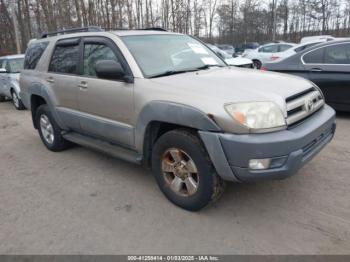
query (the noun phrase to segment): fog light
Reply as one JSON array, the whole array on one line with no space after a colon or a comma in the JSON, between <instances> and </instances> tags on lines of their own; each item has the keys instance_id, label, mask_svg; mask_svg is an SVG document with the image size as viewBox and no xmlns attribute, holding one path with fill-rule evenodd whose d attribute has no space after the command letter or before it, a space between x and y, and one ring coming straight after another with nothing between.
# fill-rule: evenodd
<instances>
[{"instance_id":1,"label":"fog light","mask_svg":"<svg viewBox=\"0 0 350 262\"><path fill-rule=\"evenodd\" d=\"M267 158L269 159L251 159L249 162L249 168L255 170L260 170L269 169L271 161L271 159Z\"/></svg>"}]
</instances>

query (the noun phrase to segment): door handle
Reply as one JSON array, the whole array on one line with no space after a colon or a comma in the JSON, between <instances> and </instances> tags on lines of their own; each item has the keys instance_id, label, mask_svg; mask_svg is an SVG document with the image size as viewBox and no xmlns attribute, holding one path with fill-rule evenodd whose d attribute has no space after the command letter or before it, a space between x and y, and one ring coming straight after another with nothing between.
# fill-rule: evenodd
<instances>
[{"instance_id":1,"label":"door handle","mask_svg":"<svg viewBox=\"0 0 350 262\"><path fill-rule=\"evenodd\" d=\"M85 81L81 81L79 85L78 83L78 87L80 87L80 89L84 89L83 90L88 88L88 83Z\"/></svg>"},{"instance_id":2,"label":"door handle","mask_svg":"<svg viewBox=\"0 0 350 262\"><path fill-rule=\"evenodd\" d=\"M50 83L54 83L54 81L53 77L49 77L45 80Z\"/></svg>"},{"instance_id":3,"label":"door handle","mask_svg":"<svg viewBox=\"0 0 350 262\"><path fill-rule=\"evenodd\" d=\"M313 68L309 70L312 72L320 72L324 71L320 68Z\"/></svg>"}]
</instances>

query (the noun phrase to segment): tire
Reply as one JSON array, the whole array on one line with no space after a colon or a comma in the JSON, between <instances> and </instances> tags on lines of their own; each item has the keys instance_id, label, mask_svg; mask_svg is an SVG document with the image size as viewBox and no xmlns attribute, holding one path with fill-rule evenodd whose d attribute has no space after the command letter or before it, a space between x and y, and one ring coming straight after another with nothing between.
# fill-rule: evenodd
<instances>
[{"instance_id":1,"label":"tire","mask_svg":"<svg viewBox=\"0 0 350 262\"><path fill-rule=\"evenodd\" d=\"M58 152L62 151L66 149L70 146L70 143L62 137L61 132L63 131L59 127L54 118L53 118L48 106L46 104L40 106L37 110L35 114L35 122L41 139L44 144L49 150L54 152ZM46 120L46 125L44 124Z\"/></svg>"},{"instance_id":2,"label":"tire","mask_svg":"<svg viewBox=\"0 0 350 262\"><path fill-rule=\"evenodd\" d=\"M261 69L262 65L262 63L258 60L253 60L253 65L255 69Z\"/></svg>"},{"instance_id":3,"label":"tire","mask_svg":"<svg viewBox=\"0 0 350 262\"><path fill-rule=\"evenodd\" d=\"M13 89L11 92L12 100L14 107L18 110L24 110L25 108L25 107L22 102L20 98L19 98L17 94Z\"/></svg>"},{"instance_id":4,"label":"tire","mask_svg":"<svg viewBox=\"0 0 350 262\"><path fill-rule=\"evenodd\" d=\"M169 200L176 205L184 209L191 211L197 211L203 208L220 197L224 189L224 181L217 175L208 155L201 141L195 133L183 129L179 129L164 134L155 143L152 153L152 168L158 185L160 189ZM181 157L183 161L176 161L175 159ZM174 154L176 157L172 157ZM196 187L192 186L196 184Z\"/></svg>"},{"instance_id":5,"label":"tire","mask_svg":"<svg viewBox=\"0 0 350 262\"><path fill-rule=\"evenodd\" d=\"M6 97L1 95L0 96L0 102L5 102L6 101Z\"/></svg>"}]
</instances>

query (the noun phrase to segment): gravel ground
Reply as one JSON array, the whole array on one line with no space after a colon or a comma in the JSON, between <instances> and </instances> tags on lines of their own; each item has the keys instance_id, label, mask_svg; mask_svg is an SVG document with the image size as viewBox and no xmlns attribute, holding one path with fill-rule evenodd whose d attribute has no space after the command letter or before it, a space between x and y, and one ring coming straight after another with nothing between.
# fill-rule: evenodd
<instances>
[{"instance_id":1,"label":"gravel ground","mask_svg":"<svg viewBox=\"0 0 350 262\"><path fill-rule=\"evenodd\" d=\"M26 111L15 111L10 102L0 103L0 254L192 254L350 254L350 114L342 114L337 118L338 127L336 136L332 143L294 177L281 181L274 181L257 184L230 184L219 202L197 213L190 213L176 207L166 200L158 189L150 171L78 146L62 153L52 153L45 149L32 125L30 113Z\"/></svg>"}]
</instances>

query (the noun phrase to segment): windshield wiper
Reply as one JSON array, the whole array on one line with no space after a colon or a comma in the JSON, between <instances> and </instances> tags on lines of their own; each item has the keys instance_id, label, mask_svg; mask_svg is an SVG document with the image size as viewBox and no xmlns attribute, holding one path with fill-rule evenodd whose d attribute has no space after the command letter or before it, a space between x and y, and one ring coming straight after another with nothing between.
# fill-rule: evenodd
<instances>
[{"instance_id":1,"label":"windshield wiper","mask_svg":"<svg viewBox=\"0 0 350 262\"><path fill-rule=\"evenodd\" d=\"M212 67L221 67L219 68L223 67L224 67L224 66L216 64L206 64L208 65L204 65L200 67L196 68L196 71L208 69Z\"/></svg>"},{"instance_id":2,"label":"windshield wiper","mask_svg":"<svg viewBox=\"0 0 350 262\"><path fill-rule=\"evenodd\" d=\"M184 70L172 70L166 71L162 73L149 77L151 78L155 78L159 77L168 76L172 75L185 73L190 72L194 72L196 71L208 69L212 67L224 67L220 65L206 65L192 69Z\"/></svg>"},{"instance_id":3,"label":"windshield wiper","mask_svg":"<svg viewBox=\"0 0 350 262\"><path fill-rule=\"evenodd\" d=\"M168 76L172 75L185 73L190 72L197 71L196 69L194 70L170 70L163 73L158 74L150 77L151 78L155 78L159 77Z\"/></svg>"}]
</instances>

